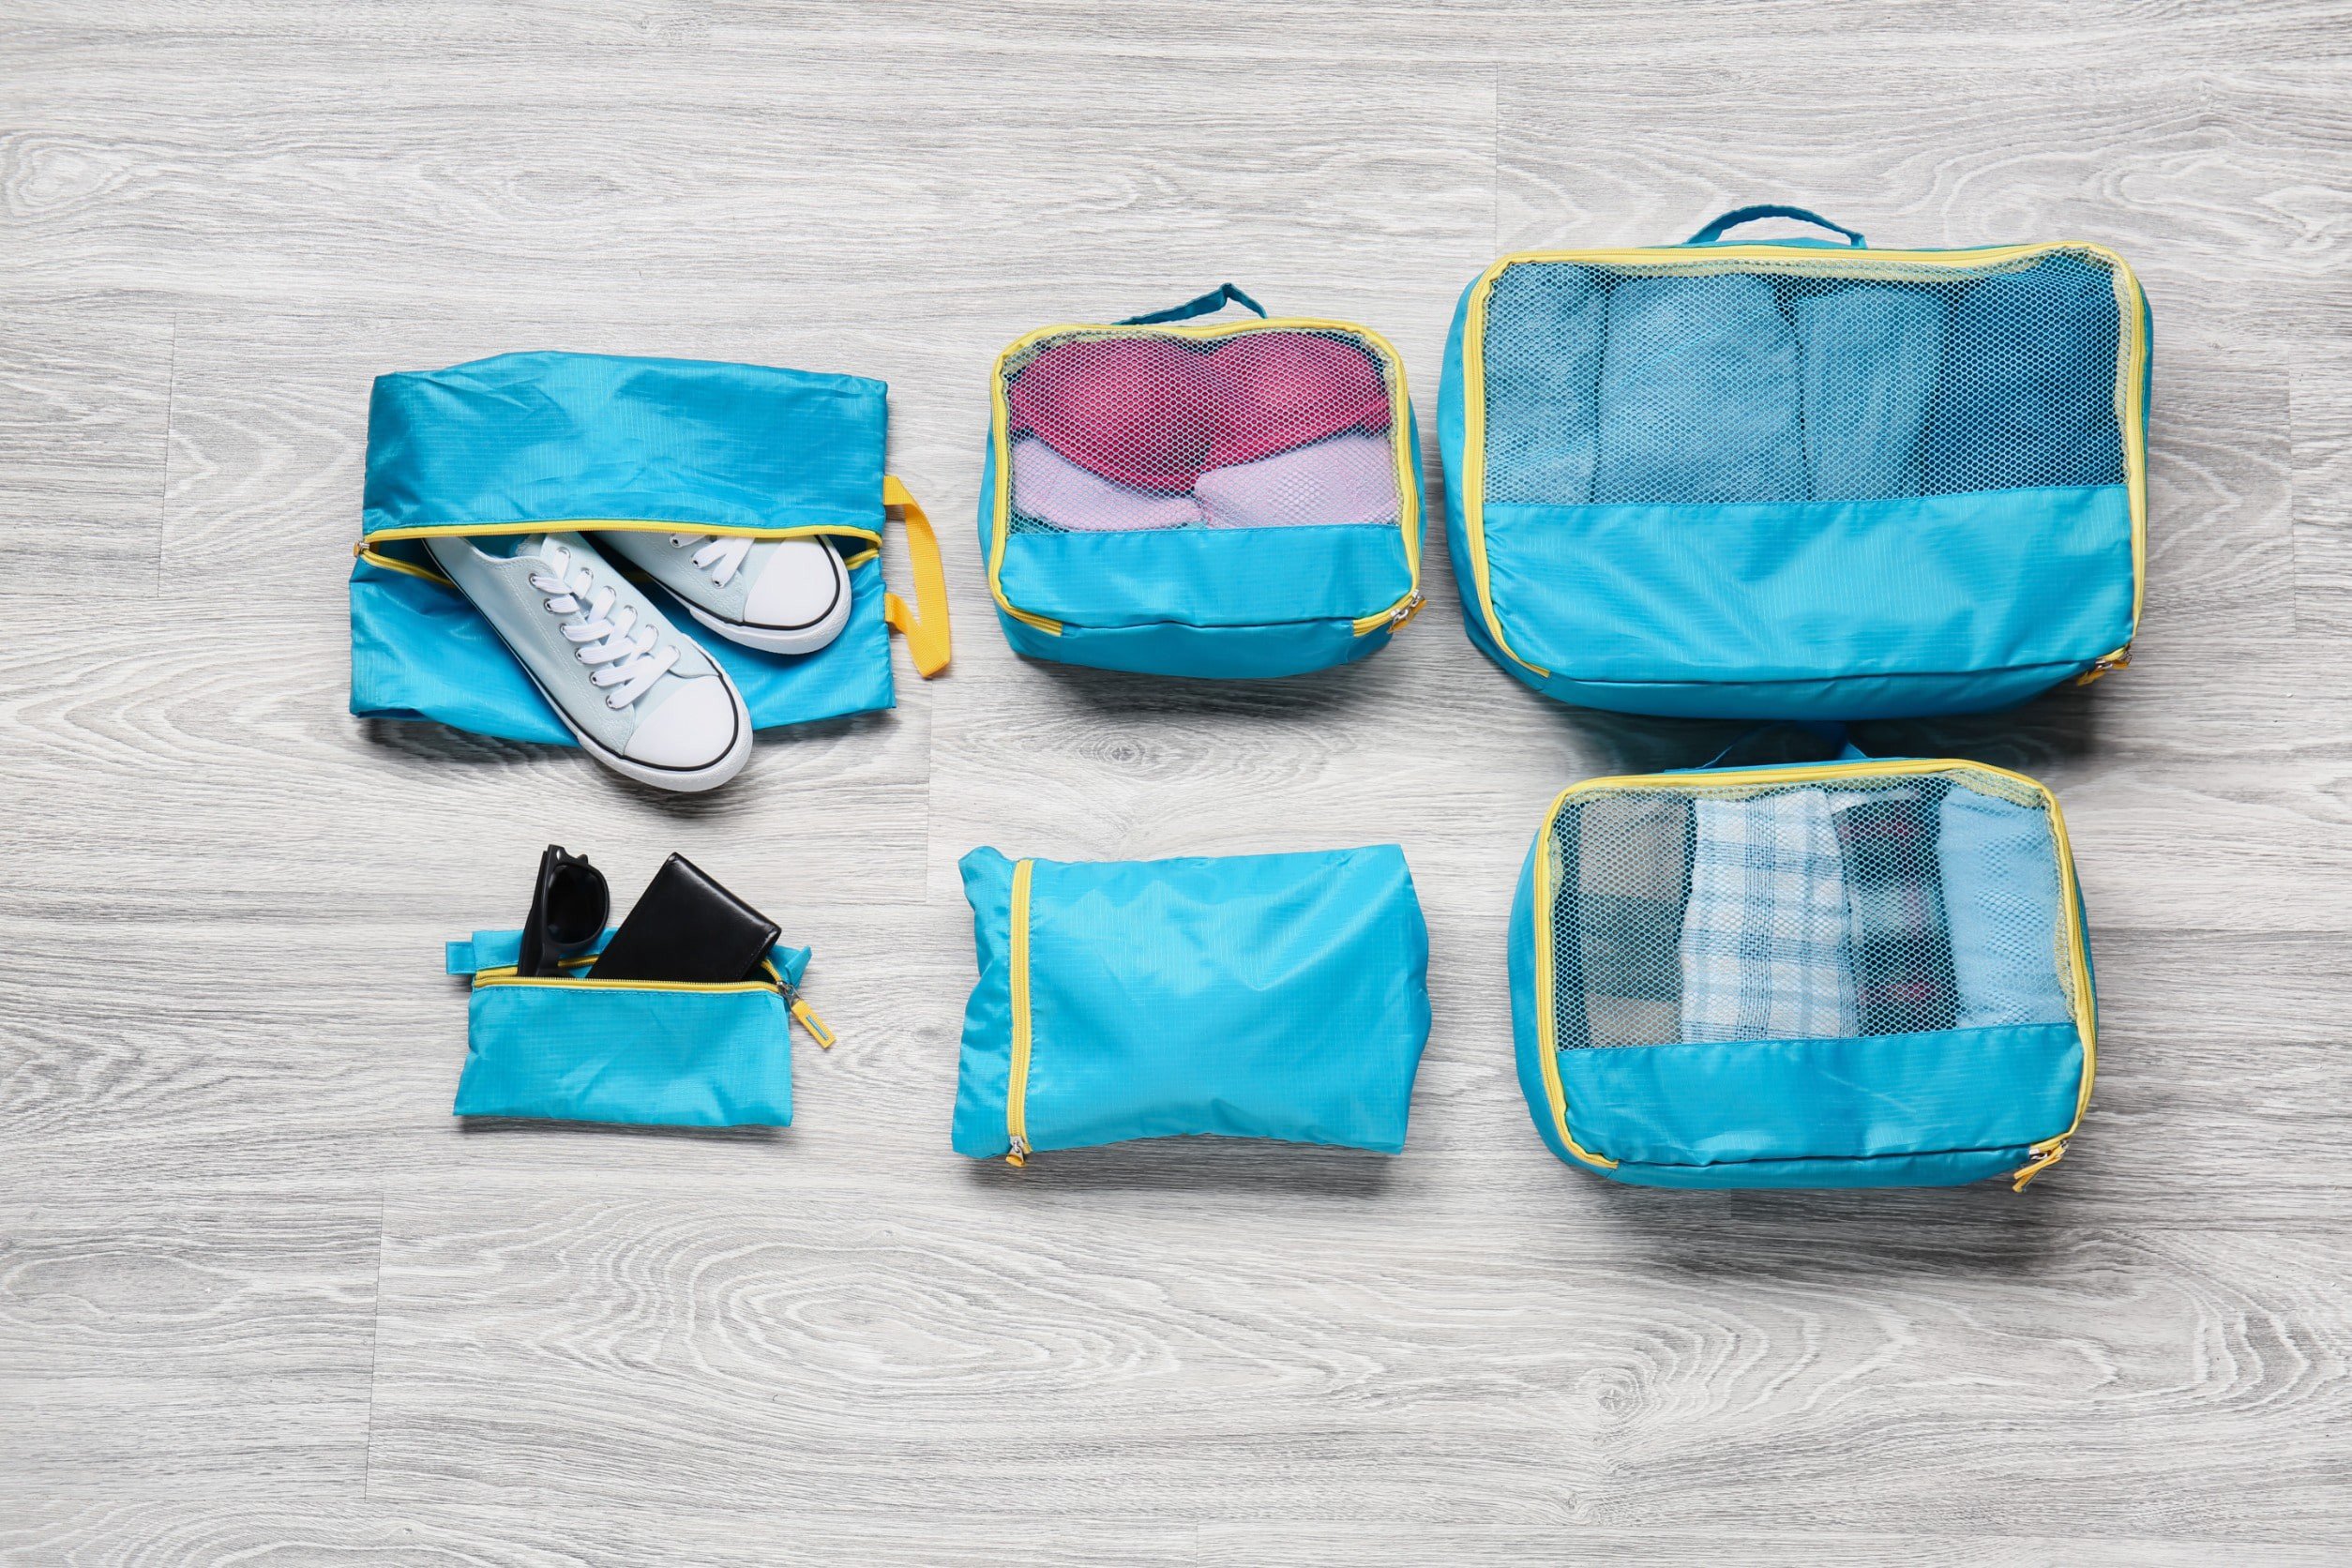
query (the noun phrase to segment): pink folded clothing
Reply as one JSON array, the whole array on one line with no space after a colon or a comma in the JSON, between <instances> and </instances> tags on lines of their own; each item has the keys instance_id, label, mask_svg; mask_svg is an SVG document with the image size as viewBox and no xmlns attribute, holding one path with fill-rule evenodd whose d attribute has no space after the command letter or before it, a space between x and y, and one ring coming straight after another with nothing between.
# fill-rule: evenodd
<instances>
[{"instance_id":1,"label":"pink folded clothing","mask_svg":"<svg viewBox=\"0 0 2352 1568\"><path fill-rule=\"evenodd\" d=\"M1114 483L1069 460L1037 436L1020 436L1011 442L1012 503L1015 511L1063 529L1079 531L1136 531L1199 525L1204 520L1200 504L1191 495L1169 495Z\"/></svg>"},{"instance_id":2,"label":"pink folded clothing","mask_svg":"<svg viewBox=\"0 0 2352 1568\"><path fill-rule=\"evenodd\" d=\"M1005 388L1013 434L1033 433L1074 464L1123 484L1163 492L1185 492L1209 460L1214 428L1213 393L1205 367L1209 356L1169 338L1073 339L1048 348L1013 375Z\"/></svg>"},{"instance_id":3,"label":"pink folded clothing","mask_svg":"<svg viewBox=\"0 0 2352 1568\"><path fill-rule=\"evenodd\" d=\"M1208 358L1215 422L1214 440L1206 466L1218 468L1248 462L1353 430L1376 434L1387 430L1391 414L1389 390L1377 364L1362 348L1339 339L1308 331L1246 332L1223 340Z\"/></svg>"},{"instance_id":4,"label":"pink folded clothing","mask_svg":"<svg viewBox=\"0 0 2352 1568\"><path fill-rule=\"evenodd\" d=\"M1211 527L1236 528L1396 522L1400 510L1395 452L1388 437L1354 431L1256 460L1211 470L1200 475L1194 489Z\"/></svg>"}]
</instances>

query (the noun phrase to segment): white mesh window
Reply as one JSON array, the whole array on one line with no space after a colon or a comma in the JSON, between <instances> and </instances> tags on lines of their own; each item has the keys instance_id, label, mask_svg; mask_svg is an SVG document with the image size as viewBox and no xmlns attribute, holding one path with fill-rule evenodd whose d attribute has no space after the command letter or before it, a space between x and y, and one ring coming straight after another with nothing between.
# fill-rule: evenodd
<instances>
[{"instance_id":1,"label":"white mesh window","mask_svg":"<svg viewBox=\"0 0 2352 1568\"><path fill-rule=\"evenodd\" d=\"M1025 533L1399 524L1401 505L1391 366L1370 339L1345 331L1274 327L1205 337L1100 328L1077 329L1033 343L1003 367L1011 532Z\"/></svg>"},{"instance_id":2,"label":"white mesh window","mask_svg":"<svg viewBox=\"0 0 2352 1568\"><path fill-rule=\"evenodd\" d=\"M2122 483L2126 458L2118 416L2123 324L2115 266L2096 251L2058 249L2015 263L1970 270L1894 263L1822 264L1802 259L1671 265L1530 262L1509 264L1490 285L1484 335L1485 502L1536 505L1725 504L1877 499Z\"/></svg>"},{"instance_id":3,"label":"white mesh window","mask_svg":"<svg viewBox=\"0 0 2352 1568\"><path fill-rule=\"evenodd\" d=\"M1552 829L1550 934L1556 1045L1562 1048L1841 1037L2064 1022L2073 1018L2058 842L2040 796L1977 775L1868 775L1817 782L1589 791L1564 802Z\"/></svg>"}]
</instances>

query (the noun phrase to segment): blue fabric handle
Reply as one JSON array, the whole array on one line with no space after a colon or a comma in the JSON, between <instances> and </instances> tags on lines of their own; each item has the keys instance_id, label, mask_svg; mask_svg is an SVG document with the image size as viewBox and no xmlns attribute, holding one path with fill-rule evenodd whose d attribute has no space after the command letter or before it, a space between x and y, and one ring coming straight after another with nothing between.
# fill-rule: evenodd
<instances>
[{"instance_id":1,"label":"blue fabric handle","mask_svg":"<svg viewBox=\"0 0 2352 1568\"><path fill-rule=\"evenodd\" d=\"M1213 313L1229 303L1239 305L1263 318L1268 314L1264 308L1231 282L1227 282L1215 289L1182 305L1156 311L1123 318L1118 324L1146 324L1182 321Z\"/></svg>"},{"instance_id":2,"label":"blue fabric handle","mask_svg":"<svg viewBox=\"0 0 2352 1568\"><path fill-rule=\"evenodd\" d=\"M1801 729L1828 745L1839 746L1835 761L1870 761L1869 755L1847 739L1845 724L1832 721L1808 721L1789 720L1764 724L1750 730L1738 736L1697 768L1673 771L1699 772L1715 767L1726 757L1761 736L1780 728Z\"/></svg>"},{"instance_id":3,"label":"blue fabric handle","mask_svg":"<svg viewBox=\"0 0 2352 1568\"><path fill-rule=\"evenodd\" d=\"M1778 218L1809 223L1845 236L1850 246L1859 248L1867 245L1862 234L1833 222L1810 210L1789 205L1767 204L1741 207L1722 215L1692 235L1686 244L1703 244L1715 242L1729 229L1750 221L1771 218Z\"/></svg>"}]
</instances>

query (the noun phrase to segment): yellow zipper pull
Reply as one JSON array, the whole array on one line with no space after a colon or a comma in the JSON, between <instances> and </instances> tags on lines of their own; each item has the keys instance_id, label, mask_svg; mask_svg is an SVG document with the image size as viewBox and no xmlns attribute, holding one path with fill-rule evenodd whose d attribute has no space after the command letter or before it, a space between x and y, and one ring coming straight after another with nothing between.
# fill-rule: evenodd
<instances>
[{"instance_id":1,"label":"yellow zipper pull","mask_svg":"<svg viewBox=\"0 0 2352 1568\"><path fill-rule=\"evenodd\" d=\"M830 1050L837 1042L837 1036L807 1003L795 994L790 1004L791 1016L800 1023L821 1048Z\"/></svg>"},{"instance_id":2,"label":"yellow zipper pull","mask_svg":"<svg viewBox=\"0 0 2352 1568\"><path fill-rule=\"evenodd\" d=\"M1416 588L1390 616L1389 628L1392 634L1401 630L1411 623L1426 602L1425 595Z\"/></svg>"},{"instance_id":3,"label":"yellow zipper pull","mask_svg":"<svg viewBox=\"0 0 2352 1568\"><path fill-rule=\"evenodd\" d=\"M2129 667L2132 661L2130 646L2126 647L2099 659L2074 680L2076 686L2087 686L2109 672Z\"/></svg>"},{"instance_id":4,"label":"yellow zipper pull","mask_svg":"<svg viewBox=\"0 0 2352 1568\"><path fill-rule=\"evenodd\" d=\"M2034 1159L2014 1173L2013 1192L2021 1193L2035 1177L2062 1159L2067 1151L2067 1140L2062 1138L2055 1140Z\"/></svg>"},{"instance_id":5,"label":"yellow zipper pull","mask_svg":"<svg viewBox=\"0 0 2352 1568\"><path fill-rule=\"evenodd\" d=\"M1013 1168L1025 1168L1030 1152L1030 1147L1024 1138L1016 1138L1011 1140L1010 1147L1005 1156L1006 1163Z\"/></svg>"}]
</instances>

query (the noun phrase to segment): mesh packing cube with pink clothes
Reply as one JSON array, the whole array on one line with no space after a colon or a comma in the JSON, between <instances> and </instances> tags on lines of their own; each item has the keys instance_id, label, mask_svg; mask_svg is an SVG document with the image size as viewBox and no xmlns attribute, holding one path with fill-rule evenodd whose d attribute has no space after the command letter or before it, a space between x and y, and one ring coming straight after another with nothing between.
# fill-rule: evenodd
<instances>
[{"instance_id":1,"label":"mesh packing cube with pink clothes","mask_svg":"<svg viewBox=\"0 0 2352 1568\"><path fill-rule=\"evenodd\" d=\"M1057 325L1028 334L1004 351L991 375L991 424L978 522L991 592L1011 645L1032 658L1157 674L1274 678L1356 661L1378 650L1418 610L1421 519L1417 435L1400 357L1378 333L1340 321L1270 318L1230 283L1185 305L1115 324ZM1256 317L1184 325L1230 303Z\"/></svg>"}]
</instances>

